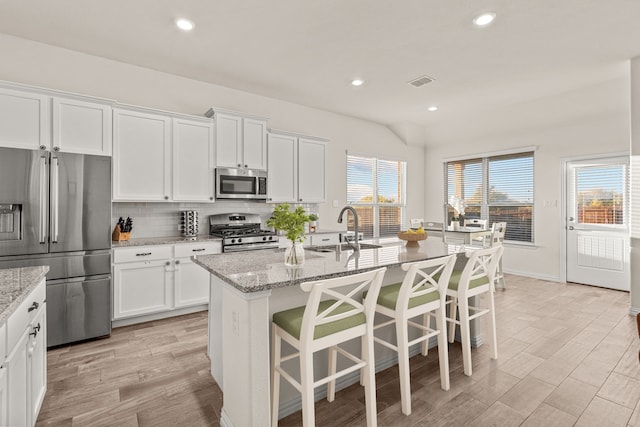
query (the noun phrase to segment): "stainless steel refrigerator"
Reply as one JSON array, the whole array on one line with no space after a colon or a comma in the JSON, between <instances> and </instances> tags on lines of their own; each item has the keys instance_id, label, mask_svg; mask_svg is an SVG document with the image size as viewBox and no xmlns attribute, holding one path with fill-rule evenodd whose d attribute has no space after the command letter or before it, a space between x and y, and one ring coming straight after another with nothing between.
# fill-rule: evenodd
<instances>
[{"instance_id":1,"label":"stainless steel refrigerator","mask_svg":"<svg viewBox=\"0 0 640 427\"><path fill-rule=\"evenodd\" d=\"M110 157L7 148L0 148L0 268L46 265L50 266L46 284L47 312L47 345L51 347L91 338L109 335L111 331L111 236L110 232L111 214L111 161Z\"/></svg>"}]
</instances>

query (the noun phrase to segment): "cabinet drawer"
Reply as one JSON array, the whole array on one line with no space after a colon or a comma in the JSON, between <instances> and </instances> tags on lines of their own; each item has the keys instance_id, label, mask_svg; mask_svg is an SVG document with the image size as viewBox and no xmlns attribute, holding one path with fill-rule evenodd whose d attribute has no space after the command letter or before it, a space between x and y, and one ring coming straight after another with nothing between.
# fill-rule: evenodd
<instances>
[{"instance_id":1,"label":"cabinet drawer","mask_svg":"<svg viewBox=\"0 0 640 427\"><path fill-rule=\"evenodd\" d=\"M309 244L313 246L318 246L335 245L340 244L339 233L333 234L316 234L310 235Z\"/></svg>"},{"instance_id":2,"label":"cabinet drawer","mask_svg":"<svg viewBox=\"0 0 640 427\"><path fill-rule=\"evenodd\" d=\"M6 348L7 337L6 334L6 327L3 323L0 327L0 367L2 366L7 355Z\"/></svg>"},{"instance_id":3,"label":"cabinet drawer","mask_svg":"<svg viewBox=\"0 0 640 427\"><path fill-rule=\"evenodd\" d=\"M172 252L172 245L160 245L156 246L143 246L128 248L122 248L114 249L114 263L136 262L152 260L171 259L173 255Z\"/></svg>"},{"instance_id":4,"label":"cabinet drawer","mask_svg":"<svg viewBox=\"0 0 640 427\"><path fill-rule=\"evenodd\" d=\"M11 315L8 319L6 325L7 337L7 341L6 345L8 350L12 349L19 340L39 310L44 304L46 291L44 279L29 295Z\"/></svg>"},{"instance_id":5,"label":"cabinet drawer","mask_svg":"<svg viewBox=\"0 0 640 427\"><path fill-rule=\"evenodd\" d=\"M222 251L221 242L206 242L208 243L192 244L181 244L175 245L175 258L179 258L190 257L196 255L204 255L221 253Z\"/></svg>"}]
</instances>

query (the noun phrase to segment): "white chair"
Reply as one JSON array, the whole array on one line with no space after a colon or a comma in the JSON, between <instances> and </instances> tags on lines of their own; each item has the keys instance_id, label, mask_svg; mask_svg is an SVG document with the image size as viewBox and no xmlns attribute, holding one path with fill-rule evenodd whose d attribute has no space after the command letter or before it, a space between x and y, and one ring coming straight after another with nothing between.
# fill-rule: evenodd
<instances>
[{"instance_id":1,"label":"white chair","mask_svg":"<svg viewBox=\"0 0 640 427\"><path fill-rule=\"evenodd\" d=\"M400 267L407 272L402 283L382 287L377 301L376 312L392 319L374 326L376 330L390 325L395 325L396 335L396 345L378 337L374 337L374 341L397 352L398 354L402 411L406 416L411 414L410 368L409 359L409 351L411 346L422 342L422 355L427 356L429 339L437 335L441 385L442 390L450 390L449 379L448 348L446 332L445 300L447 287L456 259L455 254L451 256L404 264ZM409 342L409 325L423 332L419 336ZM429 328L431 316L435 317L436 329ZM421 324L411 320L419 315Z\"/></svg>"},{"instance_id":2,"label":"white chair","mask_svg":"<svg viewBox=\"0 0 640 427\"><path fill-rule=\"evenodd\" d=\"M472 218L474 219L465 219L464 224L465 227L474 228L479 228L486 231L488 224L487 220ZM487 239L484 237L477 237L472 240L470 244L477 246L486 246Z\"/></svg>"},{"instance_id":3,"label":"white chair","mask_svg":"<svg viewBox=\"0 0 640 427\"><path fill-rule=\"evenodd\" d=\"M377 422L373 333L375 306L386 268L332 279L301 283L301 288L306 292L311 292L306 305L273 314L272 331L272 388L271 392L272 410L271 426L277 426L278 420L280 381L281 376L293 385L302 394L302 406L303 426L310 427L315 425L314 400L314 388L328 383L327 398L330 402L335 398L335 378L360 370L365 370L364 380L367 426L376 426ZM322 379L314 381L313 353L323 349L329 349L328 376ZM362 355L358 358L337 345L355 338L362 338ZM300 357L300 381L295 380L283 367L281 363ZM336 373L337 352L351 361L352 365ZM282 339L294 347L298 352L283 357L281 353ZM360 296L365 289L369 292L362 302L357 301L354 296ZM331 298L323 301L324 296Z\"/></svg>"},{"instance_id":4,"label":"white chair","mask_svg":"<svg viewBox=\"0 0 640 427\"><path fill-rule=\"evenodd\" d=\"M496 268L504 250L503 246L499 245L494 247L479 249L467 252L468 260L462 271L454 271L451 276L446 294L449 299L446 304L451 304L449 317L447 319L449 323L449 341L453 343L455 332L455 324L459 325L460 329L463 357L464 373L468 376L472 375L470 332L470 322L475 319L486 314L490 316L489 335L489 343L491 347L492 359L498 359L497 348L495 314L494 291L493 283L495 276ZM487 293L488 308L469 306L469 298ZM456 311L459 311L459 320L456 319Z\"/></svg>"},{"instance_id":5,"label":"white chair","mask_svg":"<svg viewBox=\"0 0 640 427\"><path fill-rule=\"evenodd\" d=\"M497 222L492 224L492 230L490 237L489 246L493 247L496 246L504 244L507 222ZM502 257L500 257L497 267L495 277L495 287L502 290L506 290L506 285L504 279L503 266L502 261Z\"/></svg>"},{"instance_id":6,"label":"white chair","mask_svg":"<svg viewBox=\"0 0 640 427\"><path fill-rule=\"evenodd\" d=\"M423 226L424 230L428 232L429 235L434 236L440 236L444 242L445 240L444 225L445 224L441 222L425 221L427 222L423 222Z\"/></svg>"}]
</instances>

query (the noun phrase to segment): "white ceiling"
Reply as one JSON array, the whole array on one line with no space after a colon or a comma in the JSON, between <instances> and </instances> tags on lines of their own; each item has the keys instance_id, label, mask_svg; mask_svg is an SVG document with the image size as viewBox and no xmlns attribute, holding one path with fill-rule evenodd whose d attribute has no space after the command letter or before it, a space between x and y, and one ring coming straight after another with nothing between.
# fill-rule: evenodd
<instances>
[{"instance_id":1,"label":"white ceiling","mask_svg":"<svg viewBox=\"0 0 640 427\"><path fill-rule=\"evenodd\" d=\"M41 2L0 0L0 32L78 51L386 124L400 132L422 131L480 111L497 110L621 76L628 59L640 55L640 0L226 0L52 0ZM493 25L479 30L470 23L480 11L496 11L497 18ZM192 19L197 26L191 34L178 31L173 22L178 16ZM409 86L407 81L426 74L436 81L420 88ZM355 77L365 79L365 85L355 89L349 82ZM426 111L433 103L441 108L433 114Z\"/></svg>"}]
</instances>

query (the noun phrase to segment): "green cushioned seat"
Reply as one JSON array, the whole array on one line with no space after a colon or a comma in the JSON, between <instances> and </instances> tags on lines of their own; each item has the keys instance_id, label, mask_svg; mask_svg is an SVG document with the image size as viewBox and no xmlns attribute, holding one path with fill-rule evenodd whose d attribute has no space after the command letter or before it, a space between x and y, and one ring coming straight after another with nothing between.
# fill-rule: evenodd
<instances>
[{"instance_id":1,"label":"green cushioned seat","mask_svg":"<svg viewBox=\"0 0 640 427\"><path fill-rule=\"evenodd\" d=\"M458 290L459 282L461 277L462 271L453 271L449 283L448 288L454 290ZM478 278L470 281L469 285L469 289L484 285L489 283L489 279L485 276Z\"/></svg>"},{"instance_id":2,"label":"green cushioned seat","mask_svg":"<svg viewBox=\"0 0 640 427\"><path fill-rule=\"evenodd\" d=\"M382 287L380 291L377 303L392 310L395 310L398 297L401 286L401 283L394 284ZM439 291L435 291L421 296L417 296L409 299L409 308L412 308L440 299ZM422 286L420 290L424 289L426 286Z\"/></svg>"},{"instance_id":3,"label":"green cushioned seat","mask_svg":"<svg viewBox=\"0 0 640 427\"><path fill-rule=\"evenodd\" d=\"M273 322L294 337L300 340L300 332L304 313L306 306L301 306L273 314ZM364 313L358 313L343 319L316 326L314 333L314 339L318 339L365 323L366 319ZM329 315L333 315L347 312L356 309L352 306L344 303L335 308ZM319 303L318 314L331 306L337 300L326 300Z\"/></svg>"}]
</instances>

